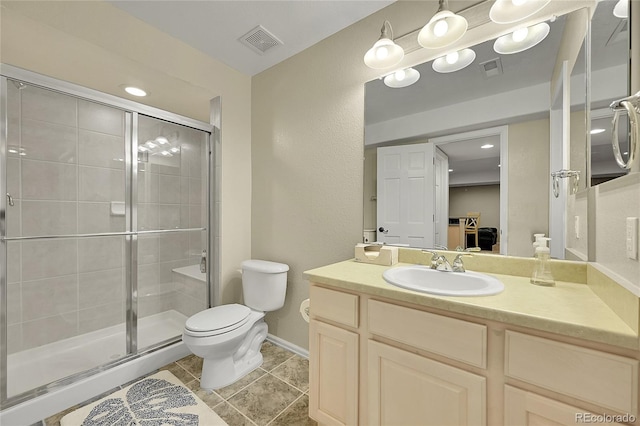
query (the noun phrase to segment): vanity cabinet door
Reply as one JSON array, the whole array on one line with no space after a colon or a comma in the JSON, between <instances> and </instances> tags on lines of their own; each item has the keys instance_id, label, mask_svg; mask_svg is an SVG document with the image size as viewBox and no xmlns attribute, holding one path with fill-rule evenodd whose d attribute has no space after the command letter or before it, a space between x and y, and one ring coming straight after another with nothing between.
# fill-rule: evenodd
<instances>
[{"instance_id":1,"label":"vanity cabinet door","mask_svg":"<svg viewBox=\"0 0 640 426\"><path fill-rule=\"evenodd\" d=\"M504 397L504 425L510 425L533 426L551 426L570 425L594 423L605 425L618 425L618 423L605 422L606 418L601 417L601 415L595 415L583 409L555 401L536 394L506 385Z\"/></svg>"},{"instance_id":2,"label":"vanity cabinet door","mask_svg":"<svg viewBox=\"0 0 640 426\"><path fill-rule=\"evenodd\" d=\"M356 425L358 421L358 350L359 338L358 334L315 320L310 320L310 392L309 413L312 418L324 425Z\"/></svg>"},{"instance_id":3,"label":"vanity cabinet door","mask_svg":"<svg viewBox=\"0 0 640 426\"><path fill-rule=\"evenodd\" d=\"M369 425L399 425L443 426L450 425L486 425L486 382L485 378L435 361L412 353L370 340L368 344L368 374Z\"/></svg>"}]
</instances>

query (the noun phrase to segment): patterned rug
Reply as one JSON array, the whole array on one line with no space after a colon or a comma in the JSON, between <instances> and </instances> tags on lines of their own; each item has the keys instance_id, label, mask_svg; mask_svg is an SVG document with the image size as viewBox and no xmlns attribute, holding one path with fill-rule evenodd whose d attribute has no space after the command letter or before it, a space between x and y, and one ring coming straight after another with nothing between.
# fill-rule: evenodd
<instances>
[{"instance_id":1,"label":"patterned rug","mask_svg":"<svg viewBox=\"0 0 640 426\"><path fill-rule=\"evenodd\" d=\"M228 425L201 400L187 388L173 375L166 370L158 373L140 380L129 386L95 402L80 408L64 416L60 422L61 426L129 426L133 425L150 426L173 425L187 426L196 425L207 426Z\"/></svg>"}]
</instances>

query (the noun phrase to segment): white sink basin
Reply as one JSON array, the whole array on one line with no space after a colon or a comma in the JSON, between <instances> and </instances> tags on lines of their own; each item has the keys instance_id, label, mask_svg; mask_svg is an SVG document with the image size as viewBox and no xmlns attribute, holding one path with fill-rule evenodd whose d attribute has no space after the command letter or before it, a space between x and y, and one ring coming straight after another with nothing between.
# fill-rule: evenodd
<instances>
[{"instance_id":1,"label":"white sink basin","mask_svg":"<svg viewBox=\"0 0 640 426\"><path fill-rule=\"evenodd\" d=\"M407 266L387 269L383 274L384 280L393 285L411 290L439 295L454 296L481 296L498 294L504 290L504 284L494 277L479 273L470 271L462 272L446 272L434 270L427 266L417 265Z\"/></svg>"}]
</instances>

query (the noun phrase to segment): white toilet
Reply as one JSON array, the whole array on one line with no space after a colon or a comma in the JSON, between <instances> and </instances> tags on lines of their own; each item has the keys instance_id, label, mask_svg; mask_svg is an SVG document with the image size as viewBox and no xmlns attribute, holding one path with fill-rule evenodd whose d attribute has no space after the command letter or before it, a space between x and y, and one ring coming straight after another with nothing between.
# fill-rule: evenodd
<instances>
[{"instance_id":1,"label":"white toilet","mask_svg":"<svg viewBox=\"0 0 640 426\"><path fill-rule=\"evenodd\" d=\"M235 304L221 305L195 314L186 321L182 339L192 353L204 359L200 385L202 389L208 390L221 388L231 384L260 366L263 360L260 348L267 335L267 325L264 321L265 312L277 310L284 306L288 265L262 260L247 260L242 263L242 285L245 305Z\"/></svg>"}]
</instances>

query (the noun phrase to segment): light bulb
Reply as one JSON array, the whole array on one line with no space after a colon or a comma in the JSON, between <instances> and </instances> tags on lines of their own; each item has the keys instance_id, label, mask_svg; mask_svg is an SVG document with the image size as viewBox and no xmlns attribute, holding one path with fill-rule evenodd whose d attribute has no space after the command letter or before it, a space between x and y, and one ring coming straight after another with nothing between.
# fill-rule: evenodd
<instances>
[{"instance_id":1,"label":"light bulb","mask_svg":"<svg viewBox=\"0 0 640 426\"><path fill-rule=\"evenodd\" d=\"M515 6L520 6L524 4L528 0L512 0L512 4Z\"/></svg>"},{"instance_id":2,"label":"light bulb","mask_svg":"<svg viewBox=\"0 0 640 426\"><path fill-rule=\"evenodd\" d=\"M485 144L480 147L483 149L487 149L492 148L495 146L491 144Z\"/></svg>"},{"instance_id":3,"label":"light bulb","mask_svg":"<svg viewBox=\"0 0 640 426\"><path fill-rule=\"evenodd\" d=\"M380 60L384 59L388 56L389 52L387 48L383 46L381 46L377 48L375 54L376 54L376 58Z\"/></svg>"},{"instance_id":4,"label":"light bulb","mask_svg":"<svg viewBox=\"0 0 640 426\"><path fill-rule=\"evenodd\" d=\"M440 37L444 36L447 33L448 29L448 25L445 19L441 19L434 25L433 32L435 36Z\"/></svg>"},{"instance_id":5,"label":"light bulb","mask_svg":"<svg viewBox=\"0 0 640 426\"><path fill-rule=\"evenodd\" d=\"M395 72L394 76L397 81L402 81L404 80L406 76L406 72L403 70L399 70Z\"/></svg>"},{"instance_id":6,"label":"light bulb","mask_svg":"<svg viewBox=\"0 0 640 426\"><path fill-rule=\"evenodd\" d=\"M528 33L529 32L527 27L525 27L517 30L512 33L512 37L514 42L521 42L527 37Z\"/></svg>"},{"instance_id":7,"label":"light bulb","mask_svg":"<svg viewBox=\"0 0 640 426\"><path fill-rule=\"evenodd\" d=\"M456 63L458 61L459 57L459 53L458 52L454 52L446 55L445 59L448 64L452 65Z\"/></svg>"}]
</instances>

